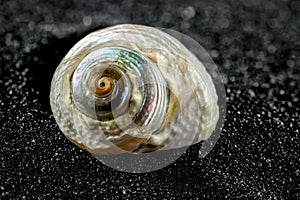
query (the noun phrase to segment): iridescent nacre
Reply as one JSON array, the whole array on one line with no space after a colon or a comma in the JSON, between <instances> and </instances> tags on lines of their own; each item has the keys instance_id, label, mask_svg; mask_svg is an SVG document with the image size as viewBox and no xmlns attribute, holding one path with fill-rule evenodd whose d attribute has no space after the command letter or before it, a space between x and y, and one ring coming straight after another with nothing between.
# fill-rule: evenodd
<instances>
[{"instance_id":1,"label":"iridescent nacre","mask_svg":"<svg viewBox=\"0 0 300 200\"><path fill-rule=\"evenodd\" d=\"M138 25L125 24L111 27L91 33L76 44L60 63L53 77L51 86L50 101L53 114L61 130L69 140L84 149L96 154L116 154L126 152L142 153L157 150L176 148L191 145L209 137L215 128L219 115L216 91L212 79L201 62L181 43L176 39L168 34L155 28Z\"/></svg>"}]
</instances>

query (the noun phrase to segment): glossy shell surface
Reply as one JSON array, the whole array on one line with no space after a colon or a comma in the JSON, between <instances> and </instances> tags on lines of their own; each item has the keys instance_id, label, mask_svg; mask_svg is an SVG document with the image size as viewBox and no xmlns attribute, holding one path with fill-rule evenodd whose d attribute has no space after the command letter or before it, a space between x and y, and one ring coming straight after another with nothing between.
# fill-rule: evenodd
<instances>
[{"instance_id":1,"label":"glossy shell surface","mask_svg":"<svg viewBox=\"0 0 300 200\"><path fill-rule=\"evenodd\" d=\"M155 28L139 25L124 24L107 28L91 33L78 42L68 53L57 68L52 80L51 86L50 101L53 114L59 127L65 136L76 145L95 154L117 154L126 152L141 153L159 150L177 148L190 145L208 138L214 130L219 117L218 99L212 79L201 62L179 41L167 33Z\"/></svg>"}]
</instances>

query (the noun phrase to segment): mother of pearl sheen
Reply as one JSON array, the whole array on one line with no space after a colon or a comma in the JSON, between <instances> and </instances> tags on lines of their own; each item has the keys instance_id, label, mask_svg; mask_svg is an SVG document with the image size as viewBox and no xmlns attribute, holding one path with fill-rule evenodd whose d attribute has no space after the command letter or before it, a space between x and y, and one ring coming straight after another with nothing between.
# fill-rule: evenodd
<instances>
[{"instance_id":1,"label":"mother of pearl sheen","mask_svg":"<svg viewBox=\"0 0 300 200\"><path fill-rule=\"evenodd\" d=\"M212 79L201 62L180 42L170 35L158 29L140 25L123 24L99 30L88 35L74 45L58 66L52 80L50 96L51 107L56 121L63 134L72 142L78 146L95 154L101 155L112 154L118 154L126 152L139 153L176 148L190 145L209 138L216 126L219 116L218 99Z\"/></svg>"}]
</instances>

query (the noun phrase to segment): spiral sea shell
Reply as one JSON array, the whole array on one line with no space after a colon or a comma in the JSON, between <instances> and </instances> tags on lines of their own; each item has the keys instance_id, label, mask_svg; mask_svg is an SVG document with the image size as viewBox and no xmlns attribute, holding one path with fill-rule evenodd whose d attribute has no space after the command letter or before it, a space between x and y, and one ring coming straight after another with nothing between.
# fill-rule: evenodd
<instances>
[{"instance_id":1,"label":"spiral sea shell","mask_svg":"<svg viewBox=\"0 0 300 200\"><path fill-rule=\"evenodd\" d=\"M92 33L81 40L69 51L56 70L52 80L50 98L51 107L55 118L61 130L68 139L78 146L95 154L101 155L106 154L118 154L126 152L140 153L158 150L177 148L190 145L208 138L215 128L219 115L216 90L212 80L201 62L180 42L170 35L158 29L146 26L125 24L106 28Z\"/></svg>"}]
</instances>

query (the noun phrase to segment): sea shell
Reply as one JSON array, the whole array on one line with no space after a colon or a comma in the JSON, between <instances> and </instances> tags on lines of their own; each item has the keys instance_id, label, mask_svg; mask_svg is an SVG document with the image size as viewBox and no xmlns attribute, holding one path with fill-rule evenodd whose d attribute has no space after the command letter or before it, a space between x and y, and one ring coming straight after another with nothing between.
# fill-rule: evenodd
<instances>
[{"instance_id":1,"label":"sea shell","mask_svg":"<svg viewBox=\"0 0 300 200\"><path fill-rule=\"evenodd\" d=\"M180 42L170 35L158 29L146 26L125 24L106 28L92 33L81 40L71 49L58 66L52 80L51 86L50 101L53 114L59 127L66 137L76 145L97 155L118 154L126 152L141 153L182 147L187 146L208 138L214 130L219 117L218 98L212 79L201 62Z\"/></svg>"}]
</instances>

